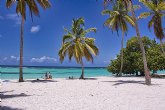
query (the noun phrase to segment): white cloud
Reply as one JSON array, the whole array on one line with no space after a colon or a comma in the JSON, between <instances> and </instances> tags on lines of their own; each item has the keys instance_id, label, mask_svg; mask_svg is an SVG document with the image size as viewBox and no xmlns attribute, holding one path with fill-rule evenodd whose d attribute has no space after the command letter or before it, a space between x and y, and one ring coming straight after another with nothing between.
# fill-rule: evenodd
<instances>
[{"instance_id":1,"label":"white cloud","mask_svg":"<svg viewBox=\"0 0 165 110\"><path fill-rule=\"evenodd\" d=\"M10 59L13 60L17 60L18 62L19 58L19 57L14 56L10 56Z\"/></svg>"},{"instance_id":2,"label":"white cloud","mask_svg":"<svg viewBox=\"0 0 165 110\"><path fill-rule=\"evenodd\" d=\"M14 56L10 56L11 59L16 59L16 57Z\"/></svg>"},{"instance_id":3,"label":"white cloud","mask_svg":"<svg viewBox=\"0 0 165 110\"><path fill-rule=\"evenodd\" d=\"M18 61L19 61L19 57L13 56L14 55L7 57L2 58L4 59L2 60L6 62L7 60L7 62L10 61L15 61L13 62Z\"/></svg>"},{"instance_id":4,"label":"white cloud","mask_svg":"<svg viewBox=\"0 0 165 110\"><path fill-rule=\"evenodd\" d=\"M21 17L18 16L20 15L14 14L9 14L5 16L7 17L6 18L15 22L16 25L20 25L21 23Z\"/></svg>"},{"instance_id":5,"label":"white cloud","mask_svg":"<svg viewBox=\"0 0 165 110\"><path fill-rule=\"evenodd\" d=\"M23 60L26 60L27 62L27 60L31 62L32 63L56 63L57 61L57 59L52 57L44 56L43 56L39 58L34 58L28 59L30 58L26 59ZM1 60L0 61L3 62L18 62L20 59L21 58L13 55L10 56L1 58L3 59Z\"/></svg>"},{"instance_id":6,"label":"white cloud","mask_svg":"<svg viewBox=\"0 0 165 110\"><path fill-rule=\"evenodd\" d=\"M38 25L36 26L32 26L31 29L31 33L34 33L39 32L40 28L40 26Z\"/></svg>"},{"instance_id":7,"label":"white cloud","mask_svg":"<svg viewBox=\"0 0 165 110\"><path fill-rule=\"evenodd\" d=\"M40 63L46 62L47 63L54 63L58 60L55 58L44 56L42 57L38 58L33 58L29 61L33 62Z\"/></svg>"}]
</instances>

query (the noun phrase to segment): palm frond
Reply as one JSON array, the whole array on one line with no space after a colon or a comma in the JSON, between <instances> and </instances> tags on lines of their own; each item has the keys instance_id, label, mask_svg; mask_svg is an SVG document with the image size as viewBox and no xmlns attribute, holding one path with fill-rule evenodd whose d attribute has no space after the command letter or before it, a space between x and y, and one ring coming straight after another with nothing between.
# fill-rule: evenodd
<instances>
[{"instance_id":1,"label":"palm frond","mask_svg":"<svg viewBox=\"0 0 165 110\"><path fill-rule=\"evenodd\" d=\"M152 17L152 18L148 23L148 27L150 31L152 30L150 30L154 23L154 17Z\"/></svg>"},{"instance_id":2,"label":"palm frond","mask_svg":"<svg viewBox=\"0 0 165 110\"><path fill-rule=\"evenodd\" d=\"M126 21L122 20L120 23L120 25L122 32L126 34L128 30L128 27Z\"/></svg>"},{"instance_id":3,"label":"palm frond","mask_svg":"<svg viewBox=\"0 0 165 110\"><path fill-rule=\"evenodd\" d=\"M110 10L103 10L101 14L103 15L107 14L110 15L112 11Z\"/></svg>"},{"instance_id":4,"label":"palm frond","mask_svg":"<svg viewBox=\"0 0 165 110\"><path fill-rule=\"evenodd\" d=\"M66 34L68 35L64 35L63 38L63 43L69 40L73 40L73 36L70 34Z\"/></svg>"},{"instance_id":5,"label":"palm frond","mask_svg":"<svg viewBox=\"0 0 165 110\"><path fill-rule=\"evenodd\" d=\"M143 14L142 12L138 18L139 19L146 18L152 15L152 13L150 12L143 12Z\"/></svg>"},{"instance_id":6,"label":"palm frond","mask_svg":"<svg viewBox=\"0 0 165 110\"><path fill-rule=\"evenodd\" d=\"M39 4L40 4L42 8L47 9L45 8L50 8L51 6L50 2L47 0L37 0Z\"/></svg>"},{"instance_id":7,"label":"palm frond","mask_svg":"<svg viewBox=\"0 0 165 110\"><path fill-rule=\"evenodd\" d=\"M82 33L82 36L84 36L88 33L91 32L95 32L96 34L97 29L95 28L90 28L86 30L85 29Z\"/></svg>"},{"instance_id":8,"label":"palm frond","mask_svg":"<svg viewBox=\"0 0 165 110\"><path fill-rule=\"evenodd\" d=\"M147 2L141 2L150 10L155 10L156 6L155 8L155 4L152 3L154 2L149 1Z\"/></svg>"},{"instance_id":9,"label":"palm frond","mask_svg":"<svg viewBox=\"0 0 165 110\"><path fill-rule=\"evenodd\" d=\"M73 56L74 52L73 48L74 50L74 45L73 45L69 47L68 50L68 56L70 62Z\"/></svg>"},{"instance_id":10,"label":"palm frond","mask_svg":"<svg viewBox=\"0 0 165 110\"><path fill-rule=\"evenodd\" d=\"M132 25L133 26L135 26L135 23L132 17L127 15L124 16L124 17L126 21Z\"/></svg>"},{"instance_id":11,"label":"palm frond","mask_svg":"<svg viewBox=\"0 0 165 110\"><path fill-rule=\"evenodd\" d=\"M6 7L9 8L16 2L12 0L7 0L6 3Z\"/></svg>"},{"instance_id":12,"label":"palm frond","mask_svg":"<svg viewBox=\"0 0 165 110\"><path fill-rule=\"evenodd\" d=\"M164 11L165 11L165 2L160 2L162 3L159 3L157 7L158 7L159 10Z\"/></svg>"},{"instance_id":13,"label":"palm frond","mask_svg":"<svg viewBox=\"0 0 165 110\"><path fill-rule=\"evenodd\" d=\"M88 46L90 46L91 49L90 49L88 47L89 51L93 51L94 52L93 54L94 54L94 56L97 56L99 54L99 49L95 45L94 43L92 44L92 43L85 43L88 44ZM91 50L92 49L92 50ZM91 53L92 53L92 52Z\"/></svg>"},{"instance_id":14,"label":"palm frond","mask_svg":"<svg viewBox=\"0 0 165 110\"><path fill-rule=\"evenodd\" d=\"M161 40L165 37L164 34L162 24L162 20L160 16L155 16L154 19L154 32L157 38Z\"/></svg>"},{"instance_id":15,"label":"palm frond","mask_svg":"<svg viewBox=\"0 0 165 110\"><path fill-rule=\"evenodd\" d=\"M141 9L141 6L139 5L133 5L133 9L136 10ZM131 12L131 7L128 7L127 10L129 12Z\"/></svg>"},{"instance_id":16,"label":"palm frond","mask_svg":"<svg viewBox=\"0 0 165 110\"><path fill-rule=\"evenodd\" d=\"M95 55L96 57L97 53L97 50L94 50L97 48L91 48L95 46L92 45L87 43L85 43L85 45L91 53Z\"/></svg>"},{"instance_id":17,"label":"palm frond","mask_svg":"<svg viewBox=\"0 0 165 110\"><path fill-rule=\"evenodd\" d=\"M93 64L93 57L89 50L88 51L87 47L84 47L84 50L85 58L87 61L91 61Z\"/></svg>"}]
</instances>

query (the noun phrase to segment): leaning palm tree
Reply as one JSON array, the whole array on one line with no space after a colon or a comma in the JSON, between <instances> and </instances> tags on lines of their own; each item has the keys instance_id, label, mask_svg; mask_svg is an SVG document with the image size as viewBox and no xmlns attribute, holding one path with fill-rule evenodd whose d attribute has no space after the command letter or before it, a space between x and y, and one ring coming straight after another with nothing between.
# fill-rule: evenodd
<instances>
[{"instance_id":1,"label":"leaning palm tree","mask_svg":"<svg viewBox=\"0 0 165 110\"><path fill-rule=\"evenodd\" d=\"M133 4L132 0L122 0L123 4L125 4L126 9L127 8L130 8L132 14L133 20L135 24L135 27L137 36L140 46L140 47L142 54L143 61L145 74L145 79L146 85L151 85L151 81L150 72L148 68L147 62L145 48L144 50L144 45L142 41L142 37L141 39L138 23L136 17L134 7L133 9ZM119 1L117 0L104 0L104 3L105 5L112 2L113 1ZM140 1L142 0L138 0Z\"/></svg>"},{"instance_id":2,"label":"leaning palm tree","mask_svg":"<svg viewBox=\"0 0 165 110\"><path fill-rule=\"evenodd\" d=\"M16 7L16 12L19 16L20 14L22 19L21 22L21 26L20 41L20 59L19 74L20 72L19 77L19 82L23 82L24 81L23 78L23 67L22 69L23 65L23 43L24 35L23 37L24 33L24 23L26 19L26 7L28 7L31 15L31 18L33 18L33 15L38 16L39 16L39 10L37 4L37 3L41 6L41 7L45 9L50 7L50 4L48 0L11 0L7 0L6 3L6 7L9 8L14 4L17 2ZM35 2L38 1L36 2L38 3Z\"/></svg>"},{"instance_id":3,"label":"leaning palm tree","mask_svg":"<svg viewBox=\"0 0 165 110\"><path fill-rule=\"evenodd\" d=\"M95 40L94 38L90 38L86 37L86 34L92 31L95 32L96 32L96 28L90 28L86 30L84 30L84 20L85 19L81 18L78 19L73 19L72 24L71 30L63 29L68 33L63 36L62 47L60 49L58 54L60 58L61 64L67 54L70 62L73 56L75 58L77 63L80 64L81 64L82 69L82 73L80 77L80 79L84 79L84 69L83 58L84 58L88 61L94 62L93 61L93 54L94 56L98 55L99 50L98 49L95 44Z\"/></svg>"},{"instance_id":4,"label":"leaning palm tree","mask_svg":"<svg viewBox=\"0 0 165 110\"><path fill-rule=\"evenodd\" d=\"M122 75L123 61L123 52L124 38L124 34L126 34L128 30L128 26L127 25L128 23L132 25L133 26L135 25L133 20L131 16L128 15L128 10L127 10L122 2L123 1L118 0L120 1L117 1L117 2L113 4L112 10L106 10L102 11L102 13L103 15L108 14L110 17L105 21L104 25L111 29L113 31L117 31L117 35L119 30L119 28L122 32L121 48L121 53L120 51L121 57L121 63L119 75L118 73L117 76L121 76Z\"/></svg>"},{"instance_id":5,"label":"leaning palm tree","mask_svg":"<svg viewBox=\"0 0 165 110\"><path fill-rule=\"evenodd\" d=\"M160 0L156 2L151 1L145 2L146 1L141 2L151 11L147 12L144 12L140 14L139 19L143 18L147 18L147 17L151 16L151 20L148 22L148 26L149 30L153 25L155 35L160 41L160 42L162 49L163 54L165 55L165 51L163 45L163 40L165 37L163 30L162 23L162 18L165 14L165 2L161 0Z\"/></svg>"}]
</instances>

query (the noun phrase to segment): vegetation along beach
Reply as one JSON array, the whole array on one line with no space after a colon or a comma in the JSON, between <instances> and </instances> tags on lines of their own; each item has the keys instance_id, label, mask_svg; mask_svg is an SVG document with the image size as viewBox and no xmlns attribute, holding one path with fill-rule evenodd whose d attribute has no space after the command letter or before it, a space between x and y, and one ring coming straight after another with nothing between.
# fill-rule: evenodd
<instances>
[{"instance_id":1,"label":"vegetation along beach","mask_svg":"<svg viewBox=\"0 0 165 110\"><path fill-rule=\"evenodd\" d=\"M165 0L1 0L0 3L0 110L165 110L165 47Z\"/></svg>"}]
</instances>

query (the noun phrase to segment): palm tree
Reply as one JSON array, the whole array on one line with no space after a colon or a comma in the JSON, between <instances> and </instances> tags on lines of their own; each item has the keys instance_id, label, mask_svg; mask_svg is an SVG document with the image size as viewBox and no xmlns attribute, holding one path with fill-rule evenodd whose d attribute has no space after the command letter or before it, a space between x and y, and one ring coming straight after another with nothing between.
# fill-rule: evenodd
<instances>
[{"instance_id":1,"label":"palm tree","mask_svg":"<svg viewBox=\"0 0 165 110\"><path fill-rule=\"evenodd\" d=\"M147 12L144 12L140 14L139 19L144 18L151 16L151 20L148 22L148 26L149 30L153 25L155 35L160 41L160 43L162 48L162 52L163 52L165 56L165 53L163 45L163 38L165 38L164 32L163 31L162 22L162 18L165 14L165 2L160 0L156 2L151 1L147 2L143 1L145 2L141 2L151 11Z\"/></svg>"},{"instance_id":2,"label":"palm tree","mask_svg":"<svg viewBox=\"0 0 165 110\"><path fill-rule=\"evenodd\" d=\"M121 50L121 63L120 72L121 73L117 74L117 76L121 76L122 75L123 61L123 50L124 38L124 34L126 34L128 30L128 28L127 23L131 24L133 26L135 25L133 20L132 17L129 16L127 12L129 11L127 10L126 9L124 5L121 1L116 1L118 2L114 3L114 6L113 4L112 10L106 10L102 11L102 13L103 15L108 14L110 17L105 21L104 25L111 29L113 30L111 31L117 31L117 34L120 28L122 32Z\"/></svg>"},{"instance_id":3,"label":"palm tree","mask_svg":"<svg viewBox=\"0 0 165 110\"><path fill-rule=\"evenodd\" d=\"M36 4L36 0L16 0L18 1L14 0L7 0L6 3L6 7L9 8L16 2L17 2L16 8L16 12L19 16L20 13L22 19L21 22L21 28L20 32L21 30L20 37L20 59L19 74L20 72L19 77L19 82L23 82L24 81L23 78L23 67L22 69L23 65L23 43L24 35L23 37L24 33L24 23L26 19L26 6L28 7L31 15L31 18L33 18L33 15L38 16L39 16L39 10L37 4L37 3L43 8L45 9L50 7L50 4L48 0L37 0L37 2Z\"/></svg>"},{"instance_id":4,"label":"palm tree","mask_svg":"<svg viewBox=\"0 0 165 110\"><path fill-rule=\"evenodd\" d=\"M132 14L133 20L135 24L135 27L137 36L140 46L142 54L143 61L145 74L145 79L146 85L151 85L151 81L150 72L148 68L146 56L146 54L142 40L142 38L141 38L138 24L135 13L135 9L134 11L132 0L121 0L127 9L129 6ZM116 0L104 0L104 4L107 4L113 1L118 1Z\"/></svg>"},{"instance_id":5,"label":"palm tree","mask_svg":"<svg viewBox=\"0 0 165 110\"><path fill-rule=\"evenodd\" d=\"M84 79L84 68L83 59L84 57L87 61L91 61L93 64L93 54L94 56L98 55L99 50L98 49L95 45L95 40L94 38L90 38L86 37L86 34L92 31L95 32L96 32L96 28L90 28L86 30L84 30L84 20L83 18L79 18L77 19L73 19L72 22L73 23L71 29L72 30L68 30L64 28L67 33L63 37L62 46L59 51L59 55L61 63L62 63L66 55L68 55L70 62L73 56L75 58L77 63L80 64L81 64L82 69L82 73L80 77L80 79Z\"/></svg>"}]
</instances>

